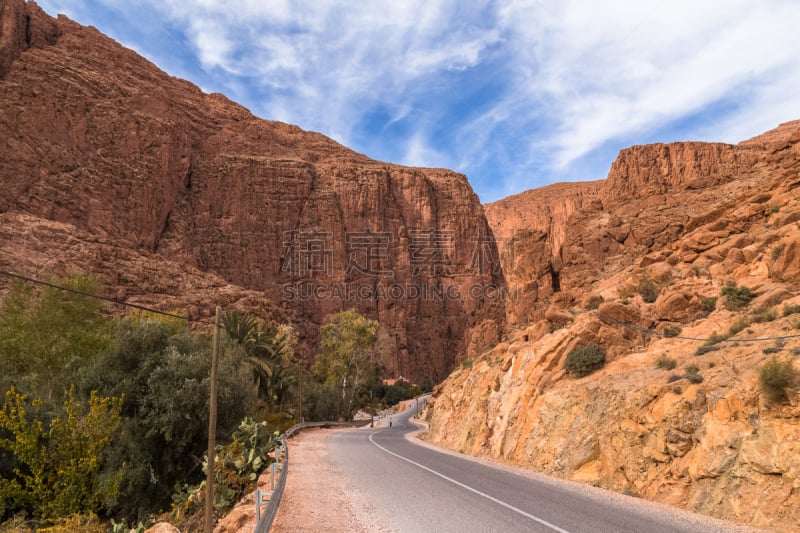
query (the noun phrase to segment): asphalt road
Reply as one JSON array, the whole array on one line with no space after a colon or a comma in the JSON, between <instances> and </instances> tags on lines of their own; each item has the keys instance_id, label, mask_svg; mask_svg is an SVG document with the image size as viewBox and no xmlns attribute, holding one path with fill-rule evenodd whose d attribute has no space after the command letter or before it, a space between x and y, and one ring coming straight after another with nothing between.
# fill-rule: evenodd
<instances>
[{"instance_id":1,"label":"asphalt road","mask_svg":"<svg viewBox=\"0 0 800 533\"><path fill-rule=\"evenodd\" d=\"M739 528L709 518L629 497L550 479L538 479L453 454L440 452L409 440L405 435L420 428L409 422L412 410L394 417L392 428L344 431L331 435L328 440L328 457L353 487L363 494L380 520L400 532L453 532L457 533L492 532L645 533L735 531Z\"/></svg>"}]
</instances>

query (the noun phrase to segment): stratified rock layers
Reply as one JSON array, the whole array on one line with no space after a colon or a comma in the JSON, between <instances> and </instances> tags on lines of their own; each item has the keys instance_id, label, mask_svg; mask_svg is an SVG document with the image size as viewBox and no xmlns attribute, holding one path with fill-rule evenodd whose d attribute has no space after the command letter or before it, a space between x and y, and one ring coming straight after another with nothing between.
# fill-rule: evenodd
<instances>
[{"instance_id":1,"label":"stratified rock layers","mask_svg":"<svg viewBox=\"0 0 800 533\"><path fill-rule=\"evenodd\" d=\"M795 530L800 518L800 405L797 388L789 390L788 403L770 401L759 385L758 370L771 356L796 359L800 346L800 214L800 122L796 120L739 145L684 143L633 147L622 151L605 182L564 184L531 191L486 206L490 225L501 238L507 283L517 301L508 306L509 326L503 341L477 358L471 367L457 370L435 391L429 412L431 441L463 452L488 456L551 474L637 495L725 518L781 531ZM570 350L598 343L606 352L606 367L579 380L565 373L564 362ZM749 287L755 299L742 310L728 310L720 289L729 284ZM640 328L691 338L772 339L758 342L704 342L645 334Z\"/></svg>"},{"instance_id":2,"label":"stratified rock layers","mask_svg":"<svg viewBox=\"0 0 800 533\"><path fill-rule=\"evenodd\" d=\"M491 295L502 292L502 274L475 259L476 253L497 258L481 205L464 176L446 170L408 168L375 161L345 148L328 138L282 123L262 120L219 94L205 94L188 82L168 76L146 60L96 31L61 17L54 21L32 2L0 0L0 213L21 213L67 225L117 247L213 274L243 289L259 291L296 322L312 354L318 326L330 312L353 307L382 322L399 350L392 369L411 378L443 378L458 358L495 338L503 319L502 303ZM23 243L3 268L16 270L27 252Z\"/></svg>"}]
</instances>

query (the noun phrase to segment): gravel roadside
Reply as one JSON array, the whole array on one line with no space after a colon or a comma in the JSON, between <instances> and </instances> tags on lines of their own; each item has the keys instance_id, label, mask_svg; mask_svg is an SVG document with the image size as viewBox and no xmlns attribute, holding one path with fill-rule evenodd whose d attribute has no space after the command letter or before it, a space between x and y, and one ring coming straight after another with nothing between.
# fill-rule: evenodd
<instances>
[{"instance_id":1,"label":"gravel roadside","mask_svg":"<svg viewBox=\"0 0 800 533\"><path fill-rule=\"evenodd\" d=\"M272 530L276 533L318 532L327 531L368 532L388 532L393 530L378 518L363 495L348 485L342 473L337 471L328 459L326 440L333 432L349 430L307 429L288 441L290 464L286 487Z\"/></svg>"}]
</instances>

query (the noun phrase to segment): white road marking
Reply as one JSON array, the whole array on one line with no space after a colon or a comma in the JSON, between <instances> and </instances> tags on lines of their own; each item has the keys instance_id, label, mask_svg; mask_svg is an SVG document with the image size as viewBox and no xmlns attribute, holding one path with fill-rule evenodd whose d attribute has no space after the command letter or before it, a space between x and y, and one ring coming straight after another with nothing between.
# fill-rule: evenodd
<instances>
[{"instance_id":1,"label":"white road marking","mask_svg":"<svg viewBox=\"0 0 800 533\"><path fill-rule=\"evenodd\" d=\"M433 474L460 487L472 492L517 513L554 530L560 533L569 533L569 532L547 521L511 505L476 489L460 482L434 470L391 451L380 445L373 440L373 436L381 431L370 433L369 441L378 448L387 453Z\"/></svg>"}]
</instances>

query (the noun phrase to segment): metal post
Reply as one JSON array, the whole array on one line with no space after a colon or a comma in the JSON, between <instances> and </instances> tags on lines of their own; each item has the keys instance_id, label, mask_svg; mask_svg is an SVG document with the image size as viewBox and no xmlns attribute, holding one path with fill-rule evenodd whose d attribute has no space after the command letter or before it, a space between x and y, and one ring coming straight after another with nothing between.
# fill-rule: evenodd
<instances>
[{"instance_id":1,"label":"metal post","mask_svg":"<svg viewBox=\"0 0 800 533\"><path fill-rule=\"evenodd\" d=\"M217 415L217 378L219 355L219 335L221 311L219 306L216 306L214 325L212 359L211 363L210 386L209 411L208 444L208 452L206 487L205 518L205 533L213 533L214 470L215 468L215 446Z\"/></svg>"}]
</instances>

